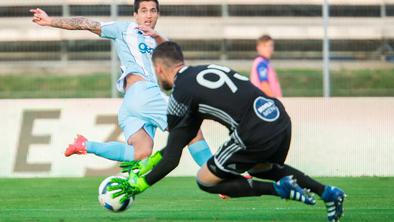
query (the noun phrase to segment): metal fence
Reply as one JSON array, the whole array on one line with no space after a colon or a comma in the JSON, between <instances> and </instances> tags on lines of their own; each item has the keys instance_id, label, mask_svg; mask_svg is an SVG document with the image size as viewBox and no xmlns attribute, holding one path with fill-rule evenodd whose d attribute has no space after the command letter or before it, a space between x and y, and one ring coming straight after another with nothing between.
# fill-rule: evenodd
<instances>
[{"instance_id":1,"label":"metal fence","mask_svg":"<svg viewBox=\"0 0 394 222\"><path fill-rule=\"evenodd\" d=\"M255 39L262 34L269 34L274 37L276 49L273 62L280 78L285 96L323 96L323 42L324 36L322 1L284 0L274 2L266 0L256 1L250 0L240 1L203 1L161 0L161 15L157 27L160 32L182 45L187 59L192 64L213 62L231 66L246 74L251 69L252 59L256 56ZM120 20L131 20L133 6L126 1L92 0L71 1L53 1L49 3L37 0L23 1L11 1L5 0L0 3L0 98L56 97L105 97L116 96L111 83L111 73L113 82L118 72L116 60L109 41L100 39L94 35L83 31L66 31L55 29L38 27L30 21L29 9L39 7L45 10L52 16L84 16L101 21ZM325 78L332 81L328 88L332 96L394 96L394 91L390 84L394 75L394 1L346 1L336 0L329 8L328 37L331 78ZM86 87L82 81L88 81L97 87ZM49 87L51 77L59 83Z\"/></svg>"}]
</instances>

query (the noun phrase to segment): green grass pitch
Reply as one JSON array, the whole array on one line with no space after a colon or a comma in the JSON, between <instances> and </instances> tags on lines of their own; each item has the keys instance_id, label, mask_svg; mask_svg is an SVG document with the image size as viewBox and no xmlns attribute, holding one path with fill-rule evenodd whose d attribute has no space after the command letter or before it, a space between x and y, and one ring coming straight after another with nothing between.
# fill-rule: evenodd
<instances>
[{"instance_id":1,"label":"green grass pitch","mask_svg":"<svg viewBox=\"0 0 394 222\"><path fill-rule=\"evenodd\" d=\"M44 221L74 222L79 221L114 221L118 222L123 221L227 221L290 221L294 222L319 221L326 221L325 207L320 200L316 206L307 206L297 202L281 200L275 197L264 197L233 199L226 201L221 200L215 195L211 195L198 190L193 177L179 177L177 178L166 178L137 197L133 205L126 212L118 213L112 213L99 206L97 198L97 188L103 178L53 179L0 179L0 222L19 221L39 222ZM345 216L341 221L353 221L357 222L368 221L378 222L382 221L387 222L394 220L394 178L359 177L357 178L319 178L322 182L336 185L344 189L348 195L345 204Z\"/></svg>"}]
</instances>

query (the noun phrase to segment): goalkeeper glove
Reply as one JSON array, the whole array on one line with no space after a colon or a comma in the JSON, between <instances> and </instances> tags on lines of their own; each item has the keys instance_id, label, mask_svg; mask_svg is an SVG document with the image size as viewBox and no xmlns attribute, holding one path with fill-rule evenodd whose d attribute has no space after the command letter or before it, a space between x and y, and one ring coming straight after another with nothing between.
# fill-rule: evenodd
<instances>
[{"instance_id":1,"label":"goalkeeper glove","mask_svg":"<svg viewBox=\"0 0 394 222\"><path fill-rule=\"evenodd\" d=\"M111 181L112 185L108 186L107 189L109 191L119 191L112 195L112 198L116 198L122 195L125 195L120 199L120 203L122 203L128 199L144 191L148 188L150 187L146 182L144 177L138 177L135 173L131 173L129 177L130 178L125 179L121 178L113 178Z\"/></svg>"},{"instance_id":2,"label":"goalkeeper glove","mask_svg":"<svg viewBox=\"0 0 394 222\"><path fill-rule=\"evenodd\" d=\"M162 158L161 152L159 151L158 151L146 159L145 160L137 161L133 161L121 163L120 166L122 168L121 172L126 174L126 172L130 174L136 170L137 171L138 169L137 176L141 176L144 175L151 170L159 163Z\"/></svg>"}]
</instances>

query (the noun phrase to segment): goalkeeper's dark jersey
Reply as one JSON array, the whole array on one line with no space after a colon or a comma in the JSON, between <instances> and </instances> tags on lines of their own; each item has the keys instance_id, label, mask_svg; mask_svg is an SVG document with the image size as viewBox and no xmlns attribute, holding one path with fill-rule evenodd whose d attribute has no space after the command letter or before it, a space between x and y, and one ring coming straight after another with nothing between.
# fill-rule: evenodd
<instances>
[{"instance_id":1,"label":"goalkeeper's dark jersey","mask_svg":"<svg viewBox=\"0 0 394 222\"><path fill-rule=\"evenodd\" d=\"M175 80L173 91L170 97L167 116L169 135L167 145L163 152L163 159L146 177L147 184L152 184L159 180L167 174L178 165L181 156L182 150L196 135L204 119L212 119L224 125L229 129L231 136L246 147L256 147L268 141L284 130L290 123L289 117L280 101L276 99L267 97L264 93L254 86L247 78L228 68L216 65L203 65L205 66L186 67L182 68L178 73Z\"/></svg>"}]
</instances>

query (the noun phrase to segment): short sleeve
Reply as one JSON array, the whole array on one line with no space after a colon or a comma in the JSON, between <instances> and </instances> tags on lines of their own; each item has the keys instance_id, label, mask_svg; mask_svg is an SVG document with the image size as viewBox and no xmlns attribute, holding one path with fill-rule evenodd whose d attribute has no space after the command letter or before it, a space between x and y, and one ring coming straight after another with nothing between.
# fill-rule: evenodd
<instances>
[{"instance_id":1,"label":"short sleeve","mask_svg":"<svg viewBox=\"0 0 394 222\"><path fill-rule=\"evenodd\" d=\"M267 81L268 81L268 63L265 61L260 62L257 66L257 71L258 77L260 82Z\"/></svg>"},{"instance_id":2,"label":"short sleeve","mask_svg":"<svg viewBox=\"0 0 394 222\"><path fill-rule=\"evenodd\" d=\"M102 38L111 39L116 39L120 37L121 36L123 31L127 29L128 23L124 22L102 22L101 25L101 36Z\"/></svg>"}]
</instances>

